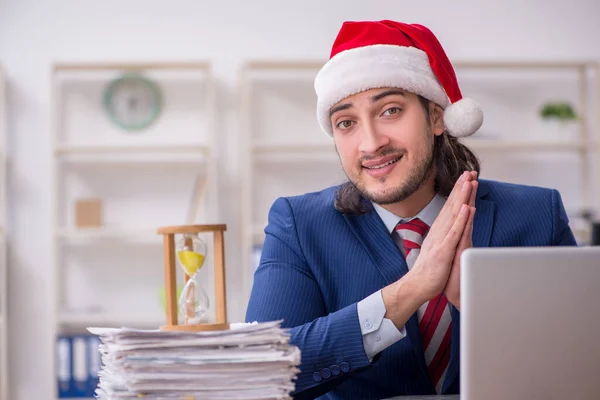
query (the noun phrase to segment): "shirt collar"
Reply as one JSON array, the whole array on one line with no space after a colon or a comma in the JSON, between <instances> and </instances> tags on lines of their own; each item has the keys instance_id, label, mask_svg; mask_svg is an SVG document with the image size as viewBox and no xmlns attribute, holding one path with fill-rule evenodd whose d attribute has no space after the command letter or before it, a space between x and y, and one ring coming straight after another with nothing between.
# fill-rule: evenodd
<instances>
[{"instance_id":1,"label":"shirt collar","mask_svg":"<svg viewBox=\"0 0 600 400\"><path fill-rule=\"evenodd\" d=\"M390 234L392 233L399 222L406 222L413 219L418 218L428 225L431 226L441 210L446 200L443 196L436 194L432 200L415 216L407 218L402 218L387 210L374 202L373 205L376 211L382 220Z\"/></svg>"}]
</instances>

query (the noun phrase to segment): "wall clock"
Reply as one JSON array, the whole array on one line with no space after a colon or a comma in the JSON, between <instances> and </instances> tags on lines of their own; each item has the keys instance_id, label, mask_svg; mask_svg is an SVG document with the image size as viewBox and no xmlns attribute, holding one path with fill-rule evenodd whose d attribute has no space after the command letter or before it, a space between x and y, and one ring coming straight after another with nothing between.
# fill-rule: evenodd
<instances>
[{"instance_id":1,"label":"wall clock","mask_svg":"<svg viewBox=\"0 0 600 400\"><path fill-rule=\"evenodd\" d=\"M105 89L103 98L104 108L111 120L119 127L127 131L140 131L150 126L158 117L160 113L162 105L162 95L158 86L154 81L139 74L131 73L127 73L111 81Z\"/></svg>"}]
</instances>

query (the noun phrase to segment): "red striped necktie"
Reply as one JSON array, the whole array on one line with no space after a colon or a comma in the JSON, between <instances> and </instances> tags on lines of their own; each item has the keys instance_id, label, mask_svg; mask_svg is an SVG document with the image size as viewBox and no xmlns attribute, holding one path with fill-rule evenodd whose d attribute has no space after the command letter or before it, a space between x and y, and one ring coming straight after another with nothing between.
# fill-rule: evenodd
<instances>
[{"instance_id":1,"label":"red striped necktie","mask_svg":"<svg viewBox=\"0 0 600 400\"><path fill-rule=\"evenodd\" d=\"M417 312L426 362L431 380L439 395L441 391L450 359L450 346L452 330L452 322L447 297L441 292L437 297L422 305ZM402 243L405 250L407 266L411 269L420 251L423 240L429 229L429 225L418 219L414 219L407 222L399 223L395 228L402 239Z\"/></svg>"}]
</instances>

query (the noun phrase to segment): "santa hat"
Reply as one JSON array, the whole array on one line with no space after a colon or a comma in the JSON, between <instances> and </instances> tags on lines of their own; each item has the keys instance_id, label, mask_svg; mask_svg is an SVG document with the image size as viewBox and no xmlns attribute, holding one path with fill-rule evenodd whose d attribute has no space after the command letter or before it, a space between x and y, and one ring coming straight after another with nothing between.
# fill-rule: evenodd
<instances>
[{"instance_id":1,"label":"santa hat","mask_svg":"<svg viewBox=\"0 0 600 400\"><path fill-rule=\"evenodd\" d=\"M442 107L444 111L443 120L448 134L458 137L465 137L474 134L483 124L483 111L476 102L468 98L463 98L452 65L435 35L427 28L421 25L382 20L384 21L347 22L343 24L333 45L329 60L317 74L314 84L317 97L317 116L320 126L328 135L332 135L329 111L334 104L349 96L369 89L387 87L399 88L420 95Z\"/></svg>"}]
</instances>

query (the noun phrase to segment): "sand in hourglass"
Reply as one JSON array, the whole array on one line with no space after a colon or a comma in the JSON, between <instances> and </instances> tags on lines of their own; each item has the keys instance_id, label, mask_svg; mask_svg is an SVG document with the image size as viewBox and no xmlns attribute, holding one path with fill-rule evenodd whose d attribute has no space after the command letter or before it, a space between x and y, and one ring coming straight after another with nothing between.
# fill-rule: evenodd
<instances>
[{"instance_id":1,"label":"sand in hourglass","mask_svg":"<svg viewBox=\"0 0 600 400\"><path fill-rule=\"evenodd\" d=\"M196 281L196 274L203 265L205 260L205 254L206 250L202 241L198 238L193 238L187 235L183 239L183 244L177 252L178 261L185 273L185 281L186 283L181 296L180 309L184 317L186 324L193 323L197 323L205 316L208 306L208 298L201 287ZM197 289L200 292L196 293ZM195 241L199 243L194 244Z\"/></svg>"},{"instance_id":2,"label":"sand in hourglass","mask_svg":"<svg viewBox=\"0 0 600 400\"><path fill-rule=\"evenodd\" d=\"M178 259L188 276L193 276L202 266L205 260L205 256L193 251L184 250L178 252Z\"/></svg>"}]
</instances>

